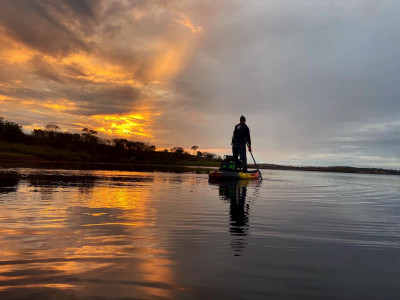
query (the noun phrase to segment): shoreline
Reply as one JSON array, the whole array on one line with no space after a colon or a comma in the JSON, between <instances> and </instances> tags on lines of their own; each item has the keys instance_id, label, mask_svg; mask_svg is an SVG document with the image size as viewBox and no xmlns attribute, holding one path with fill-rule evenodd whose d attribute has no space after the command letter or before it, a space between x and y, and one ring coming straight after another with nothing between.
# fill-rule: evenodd
<instances>
[{"instance_id":1,"label":"shoreline","mask_svg":"<svg viewBox=\"0 0 400 300\"><path fill-rule=\"evenodd\" d=\"M259 169L278 170L287 170L300 171L323 172L341 173L360 174L385 175L400 175L400 170L387 169L379 168L366 168L346 166L328 166L324 167L308 166L290 166L271 164L258 164ZM249 167L255 168L255 164L248 164Z\"/></svg>"},{"instance_id":2,"label":"shoreline","mask_svg":"<svg viewBox=\"0 0 400 300\"><path fill-rule=\"evenodd\" d=\"M218 168L220 162L179 161L160 163L152 163L151 161L139 163L107 162L68 161L64 160L47 160L33 156L24 155L0 154L0 168L43 167L45 166L55 168L63 166L75 167L79 169L100 169L114 169L153 168L180 168L178 169L186 168L213 169ZM384 175L400 175L400 170L396 170L379 168L365 168L346 166L329 166L325 167L305 166L291 166L272 164L258 164L259 169L264 170L281 170L304 171L321 172L344 173L361 174ZM254 164L248 164L249 168L257 169Z\"/></svg>"}]
</instances>

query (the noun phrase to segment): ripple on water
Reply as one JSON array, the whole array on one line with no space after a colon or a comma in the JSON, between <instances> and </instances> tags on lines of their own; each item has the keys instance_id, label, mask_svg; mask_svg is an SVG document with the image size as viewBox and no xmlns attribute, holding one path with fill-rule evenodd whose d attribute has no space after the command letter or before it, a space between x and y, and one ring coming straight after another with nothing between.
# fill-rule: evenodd
<instances>
[{"instance_id":1,"label":"ripple on water","mask_svg":"<svg viewBox=\"0 0 400 300\"><path fill-rule=\"evenodd\" d=\"M0 297L7 299L35 298L80 299L111 298L175 298L217 296L224 298L329 298L344 299L375 297L394 300L400 292L397 281L400 267L400 198L399 178L394 176L372 176L302 172L264 171L263 182L257 181L210 184L206 174L182 173L17 169L15 179L5 187L0 187L0 246L2 257L0 261Z\"/></svg>"}]
</instances>

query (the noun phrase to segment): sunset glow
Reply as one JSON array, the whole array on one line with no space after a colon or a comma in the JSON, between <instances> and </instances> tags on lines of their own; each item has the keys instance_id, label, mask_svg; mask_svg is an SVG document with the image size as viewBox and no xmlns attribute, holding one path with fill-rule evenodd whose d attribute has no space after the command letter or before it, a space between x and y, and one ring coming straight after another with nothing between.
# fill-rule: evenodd
<instances>
[{"instance_id":1,"label":"sunset glow","mask_svg":"<svg viewBox=\"0 0 400 300\"><path fill-rule=\"evenodd\" d=\"M188 28L191 32L195 34L201 33L205 30L200 26L198 26L192 23L192 22L187 16L182 13L177 13L177 18L176 16L173 20L178 23Z\"/></svg>"},{"instance_id":2,"label":"sunset glow","mask_svg":"<svg viewBox=\"0 0 400 300\"><path fill-rule=\"evenodd\" d=\"M10 64L20 64L28 62L37 52L21 43L6 35L5 29L0 26L0 43L1 47L0 56L0 60L6 62Z\"/></svg>"},{"instance_id":3,"label":"sunset glow","mask_svg":"<svg viewBox=\"0 0 400 300\"><path fill-rule=\"evenodd\" d=\"M20 1L1 1L0 9L0 117L21 125L26 134L35 128L43 128L50 122L56 122L63 132L80 133L84 127L97 131L100 138L107 139L121 138L154 144L158 149L178 146L187 149L197 144L202 149L215 149L218 155L229 154L232 130L241 115L246 115L258 160L286 164L327 164L389 167L398 165L399 150L394 138L399 132L398 69L397 41L387 28L399 28L396 4L355 1L346 5L330 1L315 5L308 0L286 5L278 1L267 2L219 1L108 1L24 0ZM384 128L379 134L370 125Z\"/></svg>"},{"instance_id":4,"label":"sunset glow","mask_svg":"<svg viewBox=\"0 0 400 300\"><path fill-rule=\"evenodd\" d=\"M136 135L144 137L151 138L152 137L151 130L151 118L157 116L152 116L149 114L145 115L135 114L136 115L118 116L111 116L105 115L92 117L96 124L104 124L104 126L98 125L97 130L106 134L114 136L129 137Z\"/></svg>"},{"instance_id":5,"label":"sunset glow","mask_svg":"<svg viewBox=\"0 0 400 300\"><path fill-rule=\"evenodd\" d=\"M167 95L170 100L172 95L167 85L168 81L179 73L187 62L193 50L197 34L203 32L202 27L191 20L187 15L172 8L164 7L159 10L156 16L143 7L133 7L125 13L133 15L137 22L144 22L149 18L167 16L165 31L158 33L156 39L143 38L139 44L135 38L123 30L118 31L120 42L125 38L120 48L109 47L116 42L116 36L106 34L100 30L87 37L77 28L77 24L62 17L62 24L76 31L76 36L69 41L49 39L38 44L34 41L23 42L10 28L0 25L0 62L3 68L12 70L8 80L0 82L0 100L2 104L0 111L1 115L10 116L15 121L23 119L24 130L33 130L38 124L41 129L49 122L56 122L63 131L79 131L84 127L96 130L104 138L123 137L129 139L158 139L152 132L158 118L164 114L158 104L165 101L162 95ZM174 31L181 27L185 34L176 35ZM63 42L77 43L75 48L71 48ZM59 12L52 10L48 13L59 16Z\"/></svg>"}]
</instances>

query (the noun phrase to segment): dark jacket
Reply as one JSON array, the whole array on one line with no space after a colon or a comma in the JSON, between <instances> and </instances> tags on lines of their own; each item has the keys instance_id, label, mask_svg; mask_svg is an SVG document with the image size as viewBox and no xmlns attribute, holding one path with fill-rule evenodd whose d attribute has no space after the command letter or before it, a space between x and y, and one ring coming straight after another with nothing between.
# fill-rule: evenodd
<instances>
[{"instance_id":1,"label":"dark jacket","mask_svg":"<svg viewBox=\"0 0 400 300\"><path fill-rule=\"evenodd\" d=\"M235 143L240 143L244 144L251 145L250 131L248 127L245 123L240 123L236 125L234 130L232 140L232 144Z\"/></svg>"}]
</instances>

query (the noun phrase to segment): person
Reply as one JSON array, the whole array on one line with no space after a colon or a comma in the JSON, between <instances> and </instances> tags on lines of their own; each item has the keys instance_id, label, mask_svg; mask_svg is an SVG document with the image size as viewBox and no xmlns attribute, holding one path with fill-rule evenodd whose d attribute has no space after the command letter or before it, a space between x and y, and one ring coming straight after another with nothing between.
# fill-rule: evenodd
<instances>
[{"instance_id":1,"label":"person","mask_svg":"<svg viewBox=\"0 0 400 300\"><path fill-rule=\"evenodd\" d=\"M235 126L232 138L232 151L234 158L238 158L239 155L242 163L242 167L244 172L247 172L247 167L246 146L247 143L248 147L248 148L251 153L251 144L250 131L247 125L246 124L246 118L242 115L240 118L240 123Z\"/></svg>"}]
</instances>

